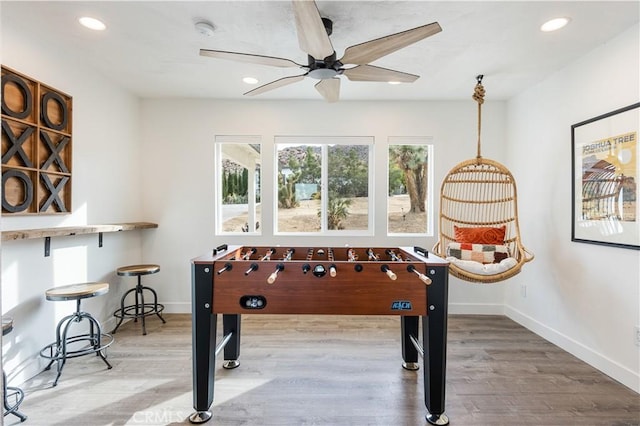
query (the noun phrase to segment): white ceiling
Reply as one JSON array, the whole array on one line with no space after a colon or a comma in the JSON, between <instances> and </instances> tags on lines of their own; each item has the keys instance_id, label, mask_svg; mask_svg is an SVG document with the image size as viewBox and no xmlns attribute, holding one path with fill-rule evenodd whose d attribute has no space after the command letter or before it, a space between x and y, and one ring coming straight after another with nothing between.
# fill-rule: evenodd
<instances>
[{"instance_id":1,"label":"white ceiling","mask_svg":"<svg viewBox=\"0 0 640 426\"><path fill-rule=\"evenodd\" d=\"M348 46L436 21L442 26L442 32L375 61L373 65L421 75L415 83L391 86L385 83L354 82L342 77L341 100L467 100L472 95L476 75L484 73L488 100L505 100L533 85L637 23L640 15L639 1L546 1L438 1L337 1L317 0L321 16L334 20L332 43L339 59ZM82 61L140 97L186 97L240 99L243 93L255 87L241 83L242 76L255 76L263 84L282 77L303 74L302 70L232 62L199 56L200 48L233 51L286 58L306 64L306 54L299 49L291 4L287 1L237 1L151 1L131 2L123 1L57 2L1 1L0 8L1 29L17 26L20 32L40 40L45 48L73 52ZM305 80L249 99L322 99L313 86L318 80ZM572 21L567 27L554 33L541 33L538 28L546 19L567 15ZM85 15L101 18L108 26L106 32L92 32L79 26L76 19ZM212 37L206 37L196 31L194 24L203 20L211 22L217 29Z\"/></svg>"}]
</instances>

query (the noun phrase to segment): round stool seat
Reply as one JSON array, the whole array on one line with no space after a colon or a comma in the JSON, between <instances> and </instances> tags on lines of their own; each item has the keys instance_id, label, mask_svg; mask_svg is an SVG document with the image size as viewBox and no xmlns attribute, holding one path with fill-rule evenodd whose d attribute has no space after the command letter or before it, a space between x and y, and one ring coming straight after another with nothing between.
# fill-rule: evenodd
<instances>
[{"instance_id":1,"label":"round stool seat","mask_svg":"<svg viewBox=\"0 0 640 426\"><path fill-rule=\"evenodd\" d=\"M156 273L160 271L160 266L155 264L142 264L138 265L133 265L121 267L117 269L117 275L124 276L134 276L147 275Z\"/></svg>"},{"instance_id":2,"label":"round stool seat","mask_svg":"<svg viewBox=\"0 0 640 426\"><path fill-rule=\"evenodd\" d=\"M74 284L51 288L46 291L46 300L56 301L77 300L101 295L107 293L109 290L109 283L102 283L90 282L88 283L82 283Z\"/></svg>"},{"instance_id":3,"label":"round stool seat","mask_svg":"<svg viewBox=\"0 0 640 426\"><path fill-rule=\"evenodd\" d=\"M3 336L9 333L13 330L13 318L6 316L2 316L2 334Z\"/></svg>"}]
</instances>

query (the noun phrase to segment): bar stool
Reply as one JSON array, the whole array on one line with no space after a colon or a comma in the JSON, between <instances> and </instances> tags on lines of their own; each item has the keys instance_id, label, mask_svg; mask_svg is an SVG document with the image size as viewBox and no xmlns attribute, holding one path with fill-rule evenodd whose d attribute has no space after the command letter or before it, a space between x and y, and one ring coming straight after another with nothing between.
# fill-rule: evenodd
<instances>
[{"instance_id":1,"label":"bar stool","mask_svg":"<svg viewBox=\"0 0 640 426\"><path fill-rule=\"evenodd\" d=\"M144 275L154 274L160 271L160 266L153 264L142 264L121 267L117 269L117 275L122 276L137 276L137 283L136 287L127 291L123 296L121 300L121 308L114 312L114 316L120 319L112 332L114 335L125 318L133 318L135 323L141 317L143 335L147 334L146 330L145 317L152 315L157 315L164 324L166 322L160 313L164 310L164 305L158 303L158 298L155 290L147 286L143 286L140 278ZM132 305L125 305L125 299L133 291L135 295L135 303ZM153 299L153 303L145 303L144 290L151 292Z\"/></svg>"},{"instance_id":2,"label":"bar stool","mask_svg":"<svg viewBox=\"0 0 640 426\"><path fill-rule=\"evenodd\" d=\"M109 334L103 333L99 321L89 313L81 311L81 300L105 294L109 291L109 283L88 282L52 288L46 291L46 299L52 301L63 301L76 300L76 311L72 314L65 317L58 323L56 330L56 341L48 345L39 352L41 356L51 360L44 370L49 370L53 363L57 361L57 375L53 384L55 388L67 359L87 355L94 353L102 359L109 369L113 368L107 360L105 353L106 348L112 344L115 339ZM89 326L89 333L69 336L69 329L73 323L79 323L86 319ZM88 345L79 346L75 344L88 341Z\"/></svg>"},{"instance_id":3,"label":"bar stool","mask_svg":"<svg viewBox=\"0 0 640 426\"><path fill-rule=\"evenodd\" d=\"M28 417L19 411L19 407L24 399L24 394L23 390L17 387L7 386L7 378L3 368L3 384L4 406L4 416L11 414L17 416L23 423ZM4 336L10 333L13 329L13 319L2 315L2 335Z\"/></svg>"}]
</instances>

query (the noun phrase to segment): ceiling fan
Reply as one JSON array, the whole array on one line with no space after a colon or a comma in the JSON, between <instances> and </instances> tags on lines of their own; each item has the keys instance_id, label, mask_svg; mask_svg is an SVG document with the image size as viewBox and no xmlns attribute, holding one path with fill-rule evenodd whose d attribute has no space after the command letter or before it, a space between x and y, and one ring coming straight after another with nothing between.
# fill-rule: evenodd
<instances>
[{"instance_id":1,"label":"ceiling fan","mask_svg":"<svg viewBox=\"0 0 640 426\"><path fill-rule=\"evenodd\" d=\"M308 56L308 63L304 65L284 58L217 50L201 49L199 55L222 59L279 67L296 67L306 70L304 74L281 78L256 88L243 94L253 96L300 81L307 77L321 80L314 86L327 102L335 102L339 99L340 79L336 77L344 74L350 81L395 82L409 83L419 79L418 75L411 74L374 66L369 63L398 50L442 31L437 21L432 23L351 46L346 49L342 58L338 59L329 38L332 32L333 23L330 19L321 17L314 0L292 0L299 45ZM347 64L356 66L346 69Z\"/></svg>"}]
</instances>

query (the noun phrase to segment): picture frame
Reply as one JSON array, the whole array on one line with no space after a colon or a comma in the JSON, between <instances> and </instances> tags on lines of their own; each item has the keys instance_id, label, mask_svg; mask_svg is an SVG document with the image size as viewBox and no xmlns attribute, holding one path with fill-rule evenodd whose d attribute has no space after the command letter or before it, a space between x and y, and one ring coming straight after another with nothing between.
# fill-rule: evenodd
<instances>
[{"instance_id":1,"label":"picture frame","mask_svg":"<svg viewBox=\"0 0 640 426\"><path fill-rule=\"evenodd\" d=\"M639 204L640 152L638 139L640 123L640 102L633 104L581 122L571 126L572 150L572 228L571 241L577 242L640 250L640 213Z\"/></svg>"}]
</instances>

